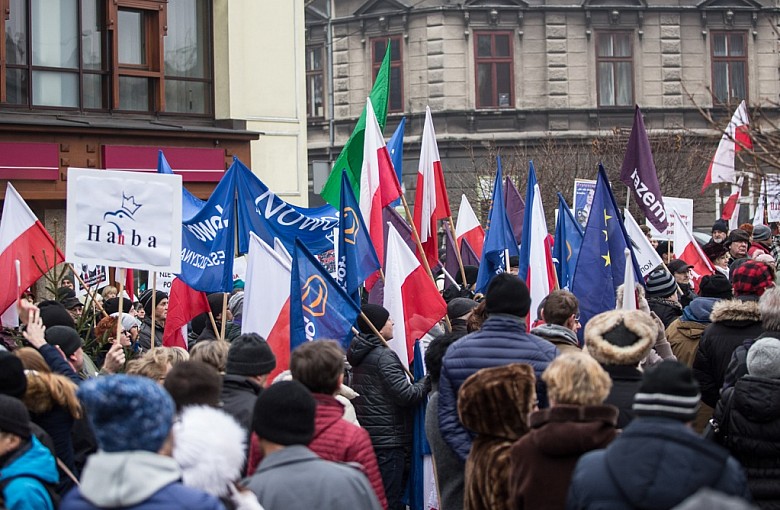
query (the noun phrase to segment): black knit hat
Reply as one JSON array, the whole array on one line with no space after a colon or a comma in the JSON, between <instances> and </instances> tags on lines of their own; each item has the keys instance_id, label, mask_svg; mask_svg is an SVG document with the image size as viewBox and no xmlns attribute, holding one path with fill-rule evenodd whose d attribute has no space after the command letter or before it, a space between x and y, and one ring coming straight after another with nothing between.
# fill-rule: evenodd
<instances>
[{"instance_id":1,"label":"black knit hat","mask_svg":"<svg viewBox=\"0 0 780 510\"><path fill-rule=\"evenodd\" d=\"M153 293L152 289L148 289L138 298L141 303L147 316L151 316L152 310L152 297ZM155 305L157 305L164 299L168 299L168 294L164 292L158 290L156 292Z\"/></svg>"},{"instance_id":2,"label":"black knit hat","mask_svg":"<svg viewBox=\"0 0 780 510\"><path fill-rule=\"evenodd\" d=\"M25 394L27 387L27 381L21 360L9 352L3 351L0 354L0 394L7 395L11 397L20 398Z\"/></svg>"},{"instance_id":3,"label":"black knit hat","mask_svg":"<svg viewBox=\"0 0 780 510\"><path fill-rule=\"evenodd\" d=\"M315 429L315 419L316 403L310 391L300 382L292 380L276 382L259 394L254 408L252 426L253 431L262 439L281 445L307 445L311 442Z\"/></svg>"},{"instance_id":4,"label":"black knit hat","mask_svg":"<svg viewBox=\"0 0 780 510\"><path fill-rule=\"evenodd\" d=\"M119 297L115 297L105 300L103 304L103 308L108 315L111 315L119 311ZM132 308L132 303L130 299L124 298L122 304L123 314L129 314Z\"/></svg>"},{"instance_id":5,"label":"black knit hat","mask_svg":"<svg viewBox=\"0 0 780 510\"><path fill-rule=\"evenodd\" d=\"M466 276L466 283L469 285L475 284L478 276L478 267L471 265L464 265L464 272ZM458 285L463 285L463 278L461 272L457 271L455 275L453 275Z\"/></svg>"},{"instance_id":6,"label":"black knit hat","mask_svg":"<svg viewBox=\"0 0 780 510\"><path fill-rule=\"evenodd\" d=\"M672 418L687 422L694 421L700 404L700 391L691 369L678 361L667 360L643 372L643 379L638 391L635 395L632 409L637 416L648 416Z\"/></svg>"},{"instance_id":7,"label":"black knit hat","mask_svg":"<svg viewBox=\"0 0 780 510\"><path fill-rule=\"evenodd\" d=\"M31 438L30 416L25 406L19 399L4 395L0 395L0 432L10 433L19 436L25 440Z\"/></svg>"},{"instance_id":8,"label":"black knit hat","mask_svg":"<svg viewBox=\"0 0 780 510\"><path fill-rule=\"evenodd\" d=\"M652 271L648 276L646 282L646 295L649 297L657 297L666 298L676 293L677 285L673 275L669 271L664 268L660 268Z\"/></svg>"},{"instance_id":9,"label":"black knit hat","mask_svg":"<svg viewBox=\"0 0 780 510\"><path fill-rule=\"evenodd\" d=\"M75 328L75 323L73 318L62 304L56 301L50 300L39 303L40 316L44 326L48 328L59 325Z\"/></svg>"},{"instance_id":10,"label":"black knit hat","mask_svg":"<svg viewBox=\"0 0 780 510\"><path fill-rule=\"evenodd\" d=\"M226 374L253 377L268 374L276 367L276 357L267 342L259 335L255 333L243 334L233 340L228 352L226 366Z\"/></svg>"},{"instance_id":11,"label":"black knit hat","mask_svg":"<svg viewBox=\"0 0 780 510\"><path fill-rule=\"evenodd\" d=\"M726 276L720 273L718 273L711 275L707 275L702 278L699 284L699 295L702 297L706 297L722 299L731 299L733 295L732 287L730 282Z\"/></svg>"},{"instance_id":12,"label":"black knit hat","mask_svg":"<svg viewBox=\"0 0 780 510\"><path fill-rule=\"evenodd\" d=\"M371 324L379 331L385 326L389 318L389 312L383 306L372 304L366 304L361 307L362 313L367 317ZM358 326L361 332L365 334L373 334L372 330L362 317L358 317Z\"/></svg>"},{"instance_id":13,"label":"black knit hat","mask_svg":"<svg viewBox=\"0 0 780 510\"><path fill-rule=\"evenodd\" d=\"M56 326L49 328L47 328L44 335L46 340L50 345L59 346L66 357L70 356L80 348L82 347L83 342L77 331L72 328L64 326Z\"/></svg>"},{"instance_id":14,"label":"black knit hat","mask_svg":"<svg viewBox=\"0 0 780 510\"><path fill-rule=\"evenodd\" d=\"M717 219L714 223L711 230L713 233L716 231L727 233L728 233L729 230L728 225L725 220L721 219Z\"/></svg>"},{"instance_id":15,"label":"black knit hat","mask_svg":"<svg viewBox=\"0 0 780 510\"><path fill-rule=\"evenodd\" d=\"M529 291L525 283L515 275L507 273L503 273L494 277L489 284L485 298L486 303L485 308L486 313L491 314L496 314L500 313L514 315L520 317L524 317L528 314L531 303L531 299Z\"/></svg>"}]
</instances>

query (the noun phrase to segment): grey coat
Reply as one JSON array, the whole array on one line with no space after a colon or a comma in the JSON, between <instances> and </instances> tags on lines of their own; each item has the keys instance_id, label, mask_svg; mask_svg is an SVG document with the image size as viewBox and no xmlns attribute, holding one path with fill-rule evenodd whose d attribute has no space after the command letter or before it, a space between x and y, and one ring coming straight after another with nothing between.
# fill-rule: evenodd
<instances>
[{"instance_id":1,"label":"grey coat","mask_svg":"<svg viewBox=\"0 0 780 510\"><path fill-rule=\"evenodd\" d=\"M244 485L254 493L265 510L333 510L350 509L381 510L382 508L368 480L359 468L349 464L343 464L322 460L304 445L293 445L272 453L265 457L259 465L253 476L244 481Z\"/></svg>"},{"instance_id":2,"label":"grey coat","mask_svg":"<svg viewBox=\"0 0 780 510\"><path fill-rule=\"evenodd\" d=\"M462 510L464 506L464 489L465 477L464 464L457 455L442 438L439 428L438 417L438 406L439 394L437 390L429 395L425 419L425 429L427 438L431 448L436 469L436 475L440 498L440 510Z\"/></svg>"}]
</instances>

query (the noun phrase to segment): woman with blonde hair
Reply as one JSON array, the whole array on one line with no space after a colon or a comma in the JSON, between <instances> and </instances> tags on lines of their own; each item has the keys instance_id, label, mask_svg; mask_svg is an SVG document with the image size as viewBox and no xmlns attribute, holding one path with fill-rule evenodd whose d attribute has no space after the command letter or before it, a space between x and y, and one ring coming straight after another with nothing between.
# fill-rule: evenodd
<instances>
[{"instance_id":1,"label":"woman with blonde hair","mask_svg":"<svg viewBox=\"0 0 780 510\"><path fill-rule=\"evenodd\" d=\"M153 350L146 351L140 358L134 359L127 363L126 375L137 375L146 377L151 379L162 385L165 381L167 374L172 367L172 360L173 356L169 348L162 347L158 347Z\"/></svg>"},{"instance_id":2,"label":"woman with blonde hair","mask_svg":"<svg viewBox=\"0 0 780 510\"><path fill-rule=\"evenodd\" d=\"M530 431L516 442L511 449L510 488L511 508L524 509L565 509L568 488L573 471L580 456L589 451L606 447L616 437L618 410L613 406L603 404L612 386L610 377L597 361L587 354L580 352L568 352L556 357L541 376L546 384L551 408L535 411L530 418Z\"/></svg>"},{"instance_id":3,"label":"woman with blonde hair","mask_svg":"<svg viewBox=\"0 0 780 510\"><path fill-rule=\"evenodd\" d=\"M201 361L210 365L217 369L220 374L225 374L227 357L230 346L229 342L222 340L215 340L213 341L203 341L195 344L190 352L190 359Z\"/></svg>"}]
</instances>

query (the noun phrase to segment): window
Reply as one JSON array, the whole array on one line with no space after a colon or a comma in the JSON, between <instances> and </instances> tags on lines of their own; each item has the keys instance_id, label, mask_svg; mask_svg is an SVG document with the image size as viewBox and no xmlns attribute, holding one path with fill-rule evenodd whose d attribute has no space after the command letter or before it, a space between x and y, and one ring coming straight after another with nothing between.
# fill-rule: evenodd
<instances>
[{"instance_id":1,"label":"window","mask_svg":"<svg viewBox=\"0 0 780 510\"><path fill-rule=\"evenodd\" d=\"M204 115L212 112L211 43L211 0L46 0L7 0L8 19L0 18L0 31L4 36L0 49L5 58L0 60L0 104L30 108L59 108L92 111L120 110L124 111L187 113ZM166 24L169 35L163 37Z\"/></svg>"},{"instance_id":2,"label":"window","mask_svg":"<svg viewBox=\"0 0 780 510\"><path fill-rule=\"evenodd\" d=\"M597 40L598 106L633 106L633 62L631 32L616 32L612 33L598 33Z\"/></svg>"},{"instance_id":3,"label":"window","mask_svg":"<svg viewBox=\"0 0 780 510\"><path fill-rule=\"evenodd\" d=\"M373 77L375 78L380 68L386 52L388 40L391 46L390 63L388 112L403 112L403 82L402 59L402 37L399 35L386 38L380 38L372 39L371 43L372 51L372 61Z\"/></svg>"},{"instance_id":4,"label":"window","mask_svg":"<svg viewBox=\"0 0 780 510\"><path fill-rule=\"evenodd\" d=\"M324 47L321 45L306 47L306 79L307 107L307 116L311 118L324 118L324 67L323 63Z\"/></svg>"},{"instance_id":5,"label":"window","mask_svg":"<svg viewBox=\"0 0 780 510\"><path fill-rule=\"evenodd\" d=\"M711 36L712 64L712 92L717 101L721 103L735 103L747 98L747 40L745 32L713 32Z\"/></svg>"},{"instance_id":6,"label":"window","mask_svg":"<svg viewBox=\"0 0 780 510\"><path fill-rule=\"evenodd\" d=\"M476 98L477 108L510 108L514 105L513 90L513 59L512 36L511 32L487 33L476 32L475 37Z\"/></svg>"}]
</instances>

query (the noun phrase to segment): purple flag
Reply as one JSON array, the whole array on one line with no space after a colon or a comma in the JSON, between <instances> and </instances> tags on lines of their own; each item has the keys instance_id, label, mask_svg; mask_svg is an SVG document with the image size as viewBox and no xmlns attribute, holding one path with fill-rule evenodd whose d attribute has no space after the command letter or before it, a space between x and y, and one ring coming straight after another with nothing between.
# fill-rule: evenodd
<instances>
[{"instance_id":1,"label":"purple flag","mask_svg":"<svg viewBox=\"0 0 780 510\"><path fill-rule=\"evenodd\" d=\"M417 247L412 235L412 229L405 219L392 207L384 207L382 211L383 215L384 235L384 239L385 245L387 245L388 229L387 223L390 222L397 231L413 253L417 253ZM382 305L384 300L384 282L380 279L375 284L369 293L368 303ZM382 265L384 268L384 260Z\"/></svg>"},{"instance_id":2,"label":"purple flag","mask_svg":"<svg viewBox=\"0 0 780 510\"><path fill-rule=\"evenodd\" d=\"M445 261L443 265L445 270L455 279L457 280L460 273L460 267L458 263L456 248L456 244L450 228L445 228ZM450 279L445 276L444 283L444 289L451 287L453 284Z\"/></svg>"},{"instance_id":3,"label":"purple flag","mask_svg":"<svg viewBox=\"0 0 780 510\"><path fill-rule=\"evenodd\" d=\"M508 176L505 179L504 194L504 198L506 213L508 218L517 244L520 244L522 236L525 210L525 203L518 190Z\"/></svg>"},{"instance_id":4,"label":"purple flag","mask_svg":"<svg viewBox=\"0 0 780 510\"><path fill-rule=\"evenodd\" d=\"M627 185L648 220L659 232L664 232L667 227L667 218L649 142L640 109L636 105L634 122L628 143L620 175L621 181Z\"/></svg>"},{"instance_id":5,"label":"purple flag","mask_svg":"<svg viewBox=\"0 0 780 510\"><path fill-rule=\"evenodd\" d=\"M461 258L464 266L474 266L479 267L480 261L475 252L468 242L464 238L461 242Z\"/></svg>"}]
</instances>

